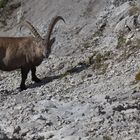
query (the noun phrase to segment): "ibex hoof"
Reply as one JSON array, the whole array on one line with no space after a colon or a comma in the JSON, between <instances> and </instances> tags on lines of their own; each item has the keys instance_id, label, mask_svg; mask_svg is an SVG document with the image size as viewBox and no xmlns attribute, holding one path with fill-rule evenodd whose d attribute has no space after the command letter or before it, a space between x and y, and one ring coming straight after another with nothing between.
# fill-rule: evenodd
<instances>
[{"instance_id":1,"label":"ibex hoof","mask_svg":"<svg viewBox=\"0 0 140 140\"><path fill-rule=\"evenodd\" d=\"M42 81L38 78L36 77L31 79L33 80L33 81L37 83L41 82Z\"/></svg>"},{"instance_id":2,"label":"ibex hoof","mask_svg":"<svg viewBox=\"0 0 140 140\"><path fill-rule=\"evenodd\" d=\"M27 89L25 85L21 85L20 87L20 91L26 90Z\"/></svg>"}]
</instances>

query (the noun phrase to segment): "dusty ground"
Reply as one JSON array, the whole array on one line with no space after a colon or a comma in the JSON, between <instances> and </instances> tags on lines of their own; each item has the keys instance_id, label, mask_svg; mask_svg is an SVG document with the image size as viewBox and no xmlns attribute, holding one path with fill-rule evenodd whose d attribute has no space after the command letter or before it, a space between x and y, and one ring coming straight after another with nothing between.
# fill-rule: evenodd
<instances>
[{"instance_id":1,"label":"dusty ground","mask_svg":"<svg viewBox=\"0 0 140 140\"><path fill-rule=\"evenodd\" d=\"M140 54L140 34L139 30L140 24L140 15L139 0L66 0L33 0L23 0L22 6L15 9L11 14L7 25L0 29L0 36L27 36L30 32L24 28L20 31L16 20L20 18L20 10L22 11L22 15L21 19L28 19L36 26L43 37L46 34L48 25L51 19L56 15L62 15L67 23L59 22L54 30L53 35L57 39L53 47L52 53L48 59L44 60L37 70L37 75L42 79L42 83L36 84L31 81L30 74L26 83L28 87L26 91L19 92L20 74L19 70L7 73L1 71L0 80L0 130L0 140L14 139L33 140L140 140L140 90L139 75L135 76L140 70L139 66Z\"/></svg>"}]
</instances>

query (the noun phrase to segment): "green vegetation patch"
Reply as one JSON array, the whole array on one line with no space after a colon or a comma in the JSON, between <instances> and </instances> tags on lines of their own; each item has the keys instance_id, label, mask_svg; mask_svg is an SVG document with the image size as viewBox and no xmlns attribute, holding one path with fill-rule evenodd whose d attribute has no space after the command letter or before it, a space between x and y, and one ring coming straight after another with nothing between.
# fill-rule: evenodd
<instances>
[{"instance_id":1,"label":"green vegetation patch","mask_svg":"<svg viewBox=\"0 0 140 140\"><path fill-rule=\"evenodd\" d=\"M93 37L98 37L103 35L103 32L99 30L97 30L93 35Z\"/></svg>"},{"instance_id":2,"label":"green vegetation patch","mask_svg":"<svg viewBox=\"0 0 140 140\"><path fill-rule=\"evenodd\" d=\"M6 5L8 1L9 0L0 0L0 8L4 8Z\"/></svg>"},{"instance_id":3,"label":"green vegetation patch","mask_svg":"<svg viewBox=\"0 0 140 140\"><path fill-rule=\"evenodd\" d=\"M91 65L93 70L94 71L98 74L105 74L107 70L109 63L105 62L108 60L112 58L113 58L113 52L111 51L105 51L103 54L99 52L94 52L92 56L90 57L89 58L89 65Z\"/></svg>"},{"instance_id":4,"label":"green vegetation patch","mask_svg":"<svg viewBox=\"0 0 140 140\"><path fill-rule=\"evenodd\" d=\"M88 48L92 47L92 44L90 42L86 42L83 44L84 48Z\"/></svg>"},{"instance_id":5,"label":"green vegetation patch","mask_svg":"<svg viewBox=\"0 0 140 140\"><path fill-rule=\"evenodd\" d=\"M140 13L140 8L135 5L133 6L129 9L129 16L132 16Z\"/></svg>"},{"instance_id":6,"label":"green vegetation patch","mask_svg":"<svg viewBox=\"0 0 140 140\"><path fill-rule=\"evenodd\" d=\"M124 35L120 35L118 38L118 43L116 48L118 49L124 47L126 42L126 37L125 39Z\"/></svg>"},{"instance_id":7,"label":"green vegetation patch","mask_svg":"<svg viewBox=\"0 0 140 140\"><path fill-rule=\"evenodd\" d=\"M104 137L103 135L103 140L111 140L113 139L109 136L105 135Z\"/></svg>"},{"instance_id":8,"label":"green vegetation patch","mask_svg":"<svg viewBox=\"0 0 140 140\"><path fill-rule=\"evenodd\" d=\"M71 75L71 73L67 71L65 73L61 75L61 78L68 77L66 76Z\"/></svg>"},{"instance_id":9,"label":"green vegetation patch","mask_svg":"<svg viewBox=\"0 0 140 140\"><path fill-rule=\"evenodd\" d=\"M130 40L129 42L125 43L125 47L122 47L122 49L123 53L119 56L118 60L119 62L127 59L131 56L137 54L137 53L140 49L140 39L136 39L132 41Z\"/></svg>"},{"instance_id":10,"label":"green vegetation patch","mask_svg":"<svg viewBox=\"0 0 140 140\"><path fill-rule=\"evenodd\" d=\"M136 74L135 79L136 81L140 81L140 72Z\"/></svg>"}]
</instances>

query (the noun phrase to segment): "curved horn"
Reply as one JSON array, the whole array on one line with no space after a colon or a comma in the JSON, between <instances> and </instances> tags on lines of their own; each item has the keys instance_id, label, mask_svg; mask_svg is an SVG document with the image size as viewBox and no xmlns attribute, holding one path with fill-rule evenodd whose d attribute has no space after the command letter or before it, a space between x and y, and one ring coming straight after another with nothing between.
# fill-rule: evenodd
<instances>
[{"instance_id":1,"label":"curved horn","mask_svg":"<svg viewBox=\"0 0 140 140\"><path fill-rule=\"evenodd\" d=\"M50 41L50 37L53 29L56 23L60 20L62 20L65 24L65 20L60 16L55 16L51 21L50 25L49 25L47 34L45 38L47 46L47 48L51 46L48 45Z\"/></svg>"},{"instance_id":2,"label":"curved horn","mask_svg":"<svg viewBox=\"0 0 140 140\"><path fill-rule=\"evenodd\" d=\"M23 24L24 25L28 27L36 38L37 38L38 41L42 40L42 38L38 32L32 24L28 21L24 21Z\"/></svg>"}]
</instances>

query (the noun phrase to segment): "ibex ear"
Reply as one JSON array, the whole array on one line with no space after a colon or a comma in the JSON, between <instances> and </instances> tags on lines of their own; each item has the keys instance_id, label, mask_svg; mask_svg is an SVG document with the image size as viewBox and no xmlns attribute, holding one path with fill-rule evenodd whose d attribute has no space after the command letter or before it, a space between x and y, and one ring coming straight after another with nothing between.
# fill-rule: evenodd
<instances>
[{"instance_id":1,"label":"ibex ear","mask_svg":"<svg viewBox=\"0 0 140 140\"><path fill-rule=\"evenodd\" d=\"M55 41L55 37L54 37L50 40L49 45L49 47L51 47Z\"/></svg>"}]
</instances>

